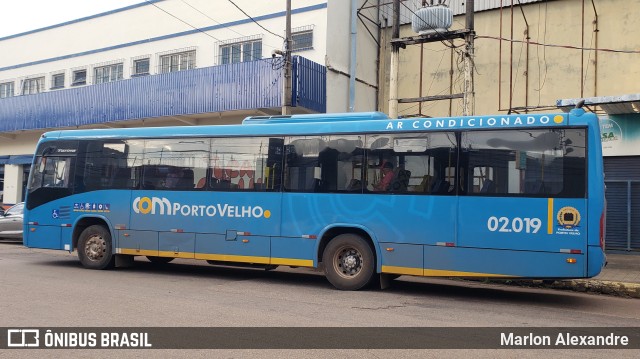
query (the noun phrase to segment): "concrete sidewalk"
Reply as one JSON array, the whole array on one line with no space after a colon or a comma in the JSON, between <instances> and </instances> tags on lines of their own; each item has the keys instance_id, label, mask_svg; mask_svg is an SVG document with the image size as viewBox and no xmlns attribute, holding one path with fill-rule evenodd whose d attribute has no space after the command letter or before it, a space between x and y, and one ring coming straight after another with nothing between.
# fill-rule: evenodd
<instances>
[{"instance_id":1,"label":"concrete sidewalk","mask_svg":"<svg viewBox=\"0 0 640 359\"><path fill-rule=\"evenodd\" d=\"M640 252L629 252L627 253L621 252L615 253L607 253L607 260L608 264L598 276L593 278L593 280L611 281L631 283L636 283L640 284Z\"/></svg>"}]
</instances>

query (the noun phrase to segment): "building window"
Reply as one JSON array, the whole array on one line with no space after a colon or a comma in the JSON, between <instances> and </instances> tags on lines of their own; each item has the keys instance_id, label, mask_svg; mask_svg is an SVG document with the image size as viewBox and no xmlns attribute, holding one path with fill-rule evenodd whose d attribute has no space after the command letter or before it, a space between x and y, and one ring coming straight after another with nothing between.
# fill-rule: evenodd
<instances>
[{"instance_id":1,"label":"building window","mask_svg":"<svg viewBox=\"0 0 640 359\"><path fill-rule=\"evenodd\" d=\"M220 45L220 64L225 64L252 61L262 59L262 39L254 39L247 41L240 41L232 43L228 43Z\"/></svg>"},{"instance_id":2,"label":"building window","mask_svg":"<svg viewBox=\"0 0 640 359\"><path fill-rule=\"evenodd\" d=\"M164 73L180 71L194 69L196 64L196 50L183 52L165 55L160 56L160 73Z\"/></svg>"},{"instance_id":3,"label":"building window","mask_svg":"<svg viewBox=\"0 0 640 359\"><path fill-rule=\"evenodd\" d=\"M141 58L143 59L138 59L133 61L132 76L140 76L147 75L149 74L150 64L150 58Z\"/></svg>"},{"instance_id":4,"label":"building window","mask_svg":"<svg viewBox=\"0 0 640 359\"><path fill-rule=\"evenodd\" d=\"M94 83L97 84L105 83L124 79L123 78L123 63L115 64L104 66L94 68Z\"/></svg>"},{"instance_id":5,"label":"building window","mask_svg":"<svg viewBox=\"0 0 640 359\"><path fill-rule=\"evenodd\" d=\"M51 78L51 89L60 89L65 87L65 74L63 73L59 73L57 74L53 74Z\"/></svg>"},{"instance_id":6,"label":"building window","mask_svg":"<svg viewBox=\"0 0 640 359\"><path fill-rule=\"evenodd\" d=\"M86 85L86 76L87 72L86 69L83 69L79 70L73 71L72 76L72 86Z\"/></svg>"},{"instance_id":7,"label":"building window","mask_svg":"<svg viewBox=\"0 0 640 359\"><path fill-rule=\"evenodd\" d=\"M303 27L292 29L292 51L300 51L304 50L313 49L313 28L314 27L310 26Z\"/></svg>"},{"instance_id":8,"label":"building window","mask_svg":"<svg viewBox=\"0 0 640 359\"><path fill-rule=\"evenodd\" d=\"M4 83L0 83L0 98L14 97L14 83L12 82L6 82Z\"/></svg>"},{"instance_id":9,"label":"building window","mask_svg":"<svg viewBox=\"0 0 640 359\"><path fill-rule=\"evenodd\" d=\"M44 82L45 78L43 77L39 77L35 78L25 79L23 82L22 91L22 95L36 94L44 91Z\"/></svg>"}]
</instances>

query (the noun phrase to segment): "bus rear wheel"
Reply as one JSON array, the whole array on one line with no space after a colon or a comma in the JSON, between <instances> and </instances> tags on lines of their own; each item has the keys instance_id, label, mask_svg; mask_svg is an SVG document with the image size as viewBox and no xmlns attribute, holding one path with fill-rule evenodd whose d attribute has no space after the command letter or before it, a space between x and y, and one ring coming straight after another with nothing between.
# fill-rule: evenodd
<instances>
[{"instance_id":1,"label":"bus rear wheel","mask_svg":"<svg viewBox=\"0 0 640 359\"><path fill-rule=\"evenodd\" d=\"M150 256L146 256L149 261L155 264L166 264L170 262L175 258L171 257Z\"/></svg>"},{"instance_id":2,"label":"bus rear wheel","mask_svg":"<svg viewBox=\"0 0 640 359\"><path fill-rule=\"evenodd\" d=\"M86 268L99 270L113 268L115 261L115 257L113 256L111 235L108 229L101 225L92 225L83 230L79 238L77 247L79 259L82 265Z\"/></svg>"},{"instance_id":3,"label":"bus rear wheel","mask_svg":"<svg viewBox=\"0 0 640 359\"><path fill-rule=\"evenodd\" d=\"M323 258L325 275L331 284L341 290L358 290L368 285L374 279L375 263L373 251L366 241L360 236L353 234L342 234L330 241L323 253Z\"/></svg>"}]
</instances>

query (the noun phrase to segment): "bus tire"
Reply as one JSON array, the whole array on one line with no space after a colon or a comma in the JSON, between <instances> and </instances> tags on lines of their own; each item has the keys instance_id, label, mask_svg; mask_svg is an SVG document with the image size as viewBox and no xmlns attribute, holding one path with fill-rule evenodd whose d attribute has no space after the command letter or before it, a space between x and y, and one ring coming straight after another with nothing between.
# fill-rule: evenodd
<instances>
[{"instance_id":1,"label":"bus tire","mask_svg":"<svg viewBox=\"0 0 640 359\"><path fill-rule=\"evenodd\" d=\"M331 284L341 290L358 290L368 285L374 279L375 271L375 261L373 251L366 241L361 236L354 234L340 234L328 243L323 253L323 263L325 275Z\"/></svg>"},{"instance_id":2,"label":"bus tire","mask_svg":"<svg viewBox=\"0 0 640 359\"><path fill-rule=\"evenodd\" d=\"M163 264L167 264L176 258L171 257L167 257L151 256L146 256L146 257L150 262L154 264L158 264L162 265Z\"/></svg>"},{"instance_id":3,"label":"bus tire","mask_svg":"<svg viewBox=\"0 0 640 359\"><path fill-rule=\"evenodd\" d=\"M111 235L108 229L101 225L92 225L83 230L79 238L77 248L79 260L84 267L90 269L97 269L99 270L113 268L115 263L115 256L113 256Z\"/></svg>"}]
</instances>

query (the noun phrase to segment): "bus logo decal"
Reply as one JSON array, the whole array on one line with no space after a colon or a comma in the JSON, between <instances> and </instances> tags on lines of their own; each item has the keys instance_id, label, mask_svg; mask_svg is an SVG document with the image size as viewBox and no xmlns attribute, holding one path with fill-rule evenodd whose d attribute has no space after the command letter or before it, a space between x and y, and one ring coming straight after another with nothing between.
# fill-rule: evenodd
<instances>
[{"instance_id":1,"label":"bus logo decal","mask_svg":"<svg viewBox=\"0 0 640 359\"><path fill-rule=\"evenodd\" d=\"M165 215L172 216L213 217L217 216L231 218L270 218L271 214L270 210L266 210L259 206L236 206L228 204L212 204L208 205L192 204L184 204L177 202L170 202L167 198L151 197L136 197L132 204L132 208L135 214Z\"/></svg>"},{"instance_id":2,"label":"bus logo decal","mask_svg":"<svg viewBox=\"0 0 640 359\"><path fill-rule=\"evenodd\" d=\"M579 211L575 207L566 206L562 208L557 212L558 230L557 228L556 234L561 234L580 235L579 224L581 220L581 216Z\"/></svg>"}]
</instances>

